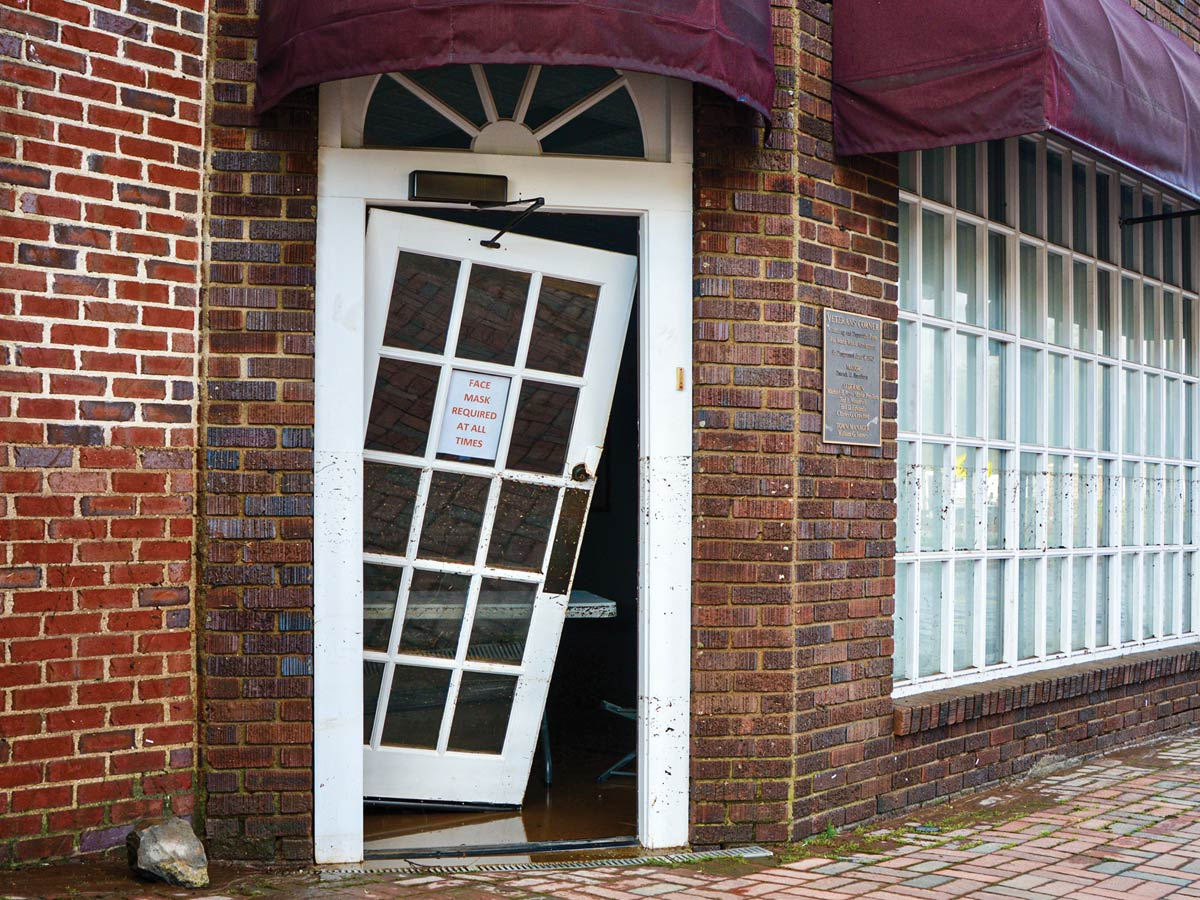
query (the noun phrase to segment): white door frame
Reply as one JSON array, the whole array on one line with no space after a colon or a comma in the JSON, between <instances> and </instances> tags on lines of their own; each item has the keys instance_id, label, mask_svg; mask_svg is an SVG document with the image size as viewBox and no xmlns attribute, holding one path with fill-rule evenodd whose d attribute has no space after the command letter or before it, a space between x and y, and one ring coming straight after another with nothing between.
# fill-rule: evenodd
<instances>
[{"instance_id":1,"label":"white door frame","mask_svg":"<svg viewBox=\"0 0 1200 900\"><path fill-rule=\"evenodd\" d=\"M670 162L551 157L514 157L465 153L342 148L343 82L321 85L316 268L314 484L314 850L316 863L358 862L363 858L362 675L362 390L364 342L366 212L371 205L406 206L410 171L433 170L508 175L510 197L546 197L548 211L633 214L639 218L639 441L640 499L638 579L638 838L647 849L680 846L688 841L690 720L692 355L692 190L690 85L673 81L670 92Z\"/></svg>"}]
</instances>

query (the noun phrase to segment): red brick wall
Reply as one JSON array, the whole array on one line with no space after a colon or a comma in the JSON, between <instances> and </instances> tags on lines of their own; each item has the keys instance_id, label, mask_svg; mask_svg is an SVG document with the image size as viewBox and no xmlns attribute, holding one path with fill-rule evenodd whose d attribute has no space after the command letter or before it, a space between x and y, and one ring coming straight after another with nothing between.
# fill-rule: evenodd
<instances>
[{"instance_id":1,"label":"red brick wall","mask_svg":"<svg viewBox=\"0 0 1200 900\"><path fill-rule=\"evenodd\" d=\"M147 813L192 812L195 738L192 571L201 137L205 35L202 0L61 1L0 5L0 863L104 850L122 841L131 821Z\"/></svg>"},{"instance_id":2,"label":"red brick wall","mask_svg":"<svg viewBox=\"0 0 1200 900\"><path fill-rule=\"evenodd\" d=\"M1072 667L1069 674L1039 673L998 680L971 689L928 693L898 702L895 714L896 749L891 788L878 797L879 812L885 815L1029 771L1038 760L1048 756L1069 757L1096 754L1124 742L1147 739L1195 723L1200 717L1200 651L1167 650Z\"/></svg>"},{"instance_id":3,"label":"red brick wall","mask_svg":"<svg viewBox=\"0 0 1200 900\"><path fill-rule=\"evenodd\" d=\"M815 0L777 0L774 12L778 90L771 137L766 147L751 115L711 92L698 90L696 149L695 511L693 729L693 841L699 844L800 839L829 823L845 825L875 814L874 796L884 783L877 760L891 751L891 626L894 528L896 249L895 160L835 161L830 140L830 6ZM828 306L885 320L883 449L855 449L821 444L821 313Z\"/></svg>"},{"instance_id":4,"label":"red brick wall","mask_svg":"<svg viewBox=\"0 0 1200 900\"><path fill-rule=\"evenodd\" d=\"M208 846L214 855L235 858L306 860L312 857L312 327L315 221L316 91L301 92L260 120L253 115L255 5L244 0L226 0L210 18L212 97L209 116L210 166L205 229L210 248L203 308L205 330L202 591L203 762Z\"/></svg>"}]
</instances>

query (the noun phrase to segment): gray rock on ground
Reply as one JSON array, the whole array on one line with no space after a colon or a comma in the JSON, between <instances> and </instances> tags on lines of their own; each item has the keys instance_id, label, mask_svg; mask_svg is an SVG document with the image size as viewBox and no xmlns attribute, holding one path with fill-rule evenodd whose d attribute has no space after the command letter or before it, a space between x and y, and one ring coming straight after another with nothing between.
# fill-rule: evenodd
<instances>
[{"instance_id":1,"label":"gray rock on ground","mask_svg":"<svg viewBox=\"0 0 1200 900\"><path fill-rule=\"evenodd\" d=\"M140 877L185 887L206 887L209 883L206 854L203 846L186 820L178 817L144 819L136 824L126 840L130 868Z\"/></svg>"}]
</instances>

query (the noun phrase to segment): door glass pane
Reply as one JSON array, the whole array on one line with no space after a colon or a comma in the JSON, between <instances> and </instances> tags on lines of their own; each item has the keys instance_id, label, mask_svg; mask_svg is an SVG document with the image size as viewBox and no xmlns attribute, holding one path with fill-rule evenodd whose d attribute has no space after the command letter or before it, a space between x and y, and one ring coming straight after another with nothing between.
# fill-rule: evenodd
<instances>
[{"instance_id":1,"label":"door glass pane","mask_svg":"<svg viewBox=\"0 0 1200 900\"><path fill-rule=\"evenodd\" d=\"M425 452L438 384L439 367L385 358L380 358L368 421L365 445L366 449L421 456Z\"/></svg>"},{"instance_id":2,"label":"door glass pane","mask_svg":"<svg viewBox=\"0 0 1200 900\"><path fill-rule=\"evenodd\" d=\"M1071 650L1076 651L1086 649L1087 603L1087 580L1090 557L1075 557L1073 561L1071 605Z\"/></svg>"},{"instance_id":3,"label":"door glass pane","mask_svg":"<svg viewBox=\"0 0 1200 900\"><path fill-rule=\"evenodd\" d=\"M993 439L1007 440L1007 369L1006 365L1007 345L991 338L988 342L987 376L987 397L986 410L988 418L988 436Z\"/></svg>"},{"instance_id":4,"label":"door glass pane","mask_svg":"<svg viewBox=\"0 0 1200 900\"><path fill-rule=\"evenodd\" d=\"M477 264L471 270L456 353L460 357L510 365L516 361L517 348L531 275L526 273Z\"/></svg>"},{"instance_id":5,"label":"door glass pane","mask_svg":"<svg viewBox=\"0 0 1200 900\"><path fill-rule=\"evenodd\" d=\"M1036 559L1023 558L1019 560L1019 576L1017 614L1017 654L1019 659L1027 659L1036 656L1036 606L1038 563Z\"/></svg>"},{"instance_id":6,"label":"door glass pane","mask_svg":"<svg viewBox=\"0 0 1200 900\"><path fill-rule=\"evenodd\" d=\"M382 680L387 665L383 662L368 660L363 661L363 744L369 744L375 720Z\"/></svg>"},{"instance_id":7,"label":"door glass pane","mask_svg":"<svg viewBox=\"0 0 1200 900\"><path fill-rule=\"evenodd\" d=\"M459 261L399 250L383 340L385 346L442 354L445 347L446 335L461 265Z\"/></svg>"},{"instance_id":8,"label":"door glass pane","mask_svg":"<svg viewBox=\"0 0 1200 900\"><path fill-rule=\"evenodd\" d=\"M364 589L363 612L363 641L364 649L387 652L397 599L404 569L365 563L363 567Z\"/></svg>"},{"instance_id":9,"label":"door glass pane","mask_svg":"<svg viewBox=\"0 0 1200 900\"><path fill-rule=\"evenodd\" d=\"M412 468L386 465L367 461L364 465L363 508L364 524L364 551L405 556L414 505L420 478L420 471Z\"/></svg>"},{"instance_id":10,"label":"door glass pane","mask_svg":"<svg viewBox=\"0 0 1200 900\"><path fill-rule=\"evenodd\" d=\"M956 277L955 316L957 320L982 325L977 276L977 231L974 225L964 222L958 222L956 232L956 260L957 268Z\"/></svg>"},{"instance_id":11,"label":"door glass pane","mask_svg":"<svg viewBox=\"0 0 1200 900\"><path fill-rule=\"evenodd\" d=\"M584 372L599 294L598 286L546 276L542 280L528 357L530 368L571 375L581 376Z\"/></svg>"},{"instance_id":12,"label":"door glass pane","mask_svg":"<svg viewBox=\"0 0 1200 900\"><path fill-rule=\"evenodd\" d=\"M1072 346L1078 350L1091 351L1094 331L1091 325L1089 279L1089 267L1085 264L1076 262L1073 266L1073 303L1072 326Z\"/></svg>"},{"instance_id":13,"label":"door glass pane","mask_svg":"<svg viewBox=\"0 0 1200 900\"><path fill-rule=\"evenodd\" d=\"M1075 250L1085 254L1089 251L1087 204L1087 167L1081 163L1075 161L1072 165L1072 208L1073 212L1072 245Z\"/></svg>"},{"instance_id":14,"label":"door glass pane","mask_svg":"<svg viewBox=\"0 0 1200 900\"><path fill-rule=\"evenodd\" d=\"M1040 287L1036 247L1022 243L1019 254L1020 304L1021 336L1033 339L1040 339L1042 320L1039 311L1039 295Z\"/></svg>"},{"instance_id":15,"label":"door glass pane","mask_svg":"<svg viewBox=\"0 0 1200 900\"><path fill-rule=\"evenodd\" d=\"M976 519L975 488L977 476L977 467L976 462L978 450L972 447L958 447L953 474L953 497L955 540L955 549L964 550L975 549L977 544L975 532Z\"/></svg>"},{"instance_id":16,"label":"door glass pane","mask_svg":"<svg viewBox=\"0 0 1200 900\"><path fill-rule=\"evenodd\" d=\"M482 578L467 654L468 660L519 665L522 660L537 591L536 584L489 578Z\"/></svg>"},{"instance_id":17,"label":"door glass pane","mask_svg":"<svg viewBox=\"0 0 1200 900\"><path fill-rule=\"evenodd\" d=\"M945 318L948 314L946 292L946 259L945 248L946 232L944 216L928 210L922 210L922 312Z\"/></svg>"},{"instance_id":18,"label":"door glass pane","mask_svg":"<svg viewBox=\"0 0 1200 900\"><path fill-rule=\"evenodd\" d=\"M921 338L922 430L927 433L946 433L948 429L947 408L948 404L947 337L948 332L944 329L922 325Z\"/></svg>"},{"instance_id":19,"label":"door glass pane","mask_svg":"<svg viewBox=\"0 0 1200 900\"><path fill-rule=\"evenodd\" d=\"M513 118L520 94L525 84L530 66L515 64L490 64L485 67L486 77L495 102L499 118L504 119Z\"/></svg>"},{"instance_id":20,"label":"door glass pane","mask_svg":"<svg viewBox=\"0 0 1200 900\"><path fill-rule=\"evenodd\" d=\"M557 502L558 489L550 486L528 484L505 480L502 485L487 556L488 566L541 571L543 564Z\"/></svg>"},{"instance_id":21,"label":"door glass pane","mask_svg":"<svg viewBox=\"0 0 1200 900\"><path fill-rule=\"evenodd\" d=\"M1004 560L988 559L987 564L985 643L985 665L993 665L1003 661L1005 623L1004 618Z\"/></svg>"},{"instance_id":22,"label":"door glass pane","mask_svg":"<svg viewBox=\"0 0 1200 900\"><path fill-rule=\"evenodd\" d=\"M1112 557L1106 556L1097 557L1095 595L1096 593L1095 616L1095 646L1101 647L1110 646L1109 631L1111 596L1109 584Z\"/></svg>"},{"instance_id":23,"label":"door glass pane","mask_svg":"<svg viewBox=\"0 0 1200 900\"><path fill-rule=\"evenodd\" d=\"M980 414L977 389L978 385L979 357L978 347L981 339L971 334L959 333L956 337L955 370L955 383L957 412L956 419L956 433L962 437L980 437Z\"/></svg>"},{"instance_id":24,"label":"door glass pane","mask_svg":"<svg viewBox=\"0 0 1200 900\"><path fill-rule=\"evenodd\" d=\"M1046 153L1046 189L1047 211L1047 236L1050 241L1059 244L1064 244L1064 159L1058 151L1048 149Z\"/></svg>"},{"instance_id":25,"label":"door glass pane","mask_svg":"<svg viewBox=\"0 0 1200 900\"><path fill-rule=\"evenodd\" d=\"M959 560L954 567L954 579L955 583L954 604L953 663L954 670L968 669L973 665L975 622L975 580L976 562L972 560Z\"/></svg>"},{"instance_id":26,"label":"door glass pane","mask_svg":"<svg viewBox=\"0 0 1200 900\"><path fill-rule=\"evenodd\" d=\"M1196 456L1196 448L1195 444L1196 430L1195 418L1196 414L1196 386L1192 383L1185 383L1183 390L1184 409L1182 426L1183 430L1183 454L1186 459L1193 460Z\"/></svg>"},{"instance_id":27,"label":"door glass pane","mask_svg":"<svg viewBox=\"0 0 1200 900\"><path fill-rule=\"evenodd\" d=\"M436 749L451 676L450 669L438 669L419 666L398 665L394 668L380 744L391 746Z\"/></svg>"},{"instance_id":28,"label":"door glass pane","mask_svg":"<svg viewBox=\"0 0 1200 900\"><path fill-rule=\"evenodd\" d=\"M1004 468L1004 451L990 450L988 454L988 461L985 496L985 517L988 549L1000 549L1004 547L1007 474Z\"/></svg>"},{"instance_id":29,"label":"door glass pane","mask_svg":"<svg viewBox=\"0 0 1200 900\"><path fill-rule=\"evenodd\" d=\"M943 550L943 532L946 503L943 497L943 486L944 480L943 463L945 448L942 444L922 444L922 468L920 480L921 494L921 549L929 551Z\"/></svg>"},{"instance_id":30,"label":"door glass pane","mask_svg":"<svg viewBox=\"0 0 1200 900\"><path fill-rule=\"evenodd\" d=\"M1065 565L1063 557L1049 557L1046 562L1046 593L1045 606L1046 612L1045 651L1048 655L1063 652L1062 632L1063 618L1063 603L1062 582Z\"/></svg>"},{"instance_id":31,"label":"door glass pane","mask_svg":"<svg viewBox=\"0 0 1200 900\"><path fill-rule=\"evenodd\" d=\"M976 144L965 144L955 147L956 167L956 206L960 209L974 213L978 212L978 197L976 171Z\"/></svg>"},{"instance_id":32,"label":"door glass pane","mask_svg":"<svg viewBox=\"0 0 1200 900\"><path fill-rule=\"evenodd\" d=\"M472 564L475 560L483 518L491 483L490 479L447 472L433 471L420 541L419 557L425 558Z\"/></svg>"},{"instance_id":33,"label":"door glass pane","mask_svg":"<svg viewBox=\"0 0 1200 900\"><path fill-rule=\"evenodd\" d=\"M502 752L512 708L517 680L514 676L467 671L463 673L447 749L452 751L497 754Z\"/></svg>"},{"instance_id":34,"label":"door glass pane","mask_svg":"<svg viewBox=\"0 0 1200 900\"><path fill-rule=\"evenodd\" d=\"M554 70L553 77L539 77L527 112L523 120L528 127L536 129L594 92L610 83L617 77L617 73L609 68L585 66L565 66Z\"/></svg>"},{"instance_id":35,"label":"door glass pane","mask_svg":"<svg viewBox=\"0 0 1200 900\"><path fill-rule=\"evenodd\" d=\"M1066 310L1065 281L1065 258L1055 253L1050 253L1047 259L1047 299L1046 322L1046 340L1065 347L1068 342Z\"/></svg>"},{"instance_id":36,"label":"door glass pane","mask_svg":"<svg viewBox=\"0 0 1200 900\"><path fill-rule=\"evenodd\" d=\"M920 632L918 639L919 656L918 661L919 675L926 676L941 673L942 578L945 564L940 562L926 562L921 565L921 588L919 604Z\"/></svg>"},{"instance_id":37,"label":"door glass pane","mask_svg":"<svg viewBox=\"0 0 1200 900\"><path fill-rule=\"evenodd\" d=\"M1186 217L1180 220L1182 254L1181 252L1182 285L1184 289L1190 291L1194 290L1193 250L1191 217Z\"/></svg>"},{"instance_id":38,"label":"door glass pane","mask_svg":"<svg viewBox=\"0 0 1200 900\"><path fill-rule=\"evenodd\" d=\"M566 386L530 381L525 381L522 385L518 408L507 460L507 468L546 474L561 474L564 470L579 389Z\"/></svg>"},{"instance_id":39,"label":"door glass pane","mask_svg":"<svg viewBox=\"0 0 1200 900\"><path fill-rule=\"evenodd\" d=\"M988 324L991 329L1008 330L1006 310L1007 297L1006 240L1003 234L989 233L988 238L988 293L987 297L988 315Z\"/></svg>"},{"instance_id":40,"label":"door glass pane","mask_svg":"<svg viewBox=\"0 0 1200 900\"><path fill-rule=\"evenodd\" d=\"M406 613L398 647L399 653L436 657L450 659L456 656L470 580L466 575L415 570L409 592Z\"/></svg>"},{"instance_id":41,"label":"door glass pane","mask_svg":"<svg viewBox=\"0 0 1200 900\"><path fill-rule=\"evenodd\" d=\"M405 76L418 84L431 94L443 101L446 105L462 114L477 126L483 126L488 121L470 67L466 65L446 65L430 69L405 72Z\"/></svg>"}]
</instances>

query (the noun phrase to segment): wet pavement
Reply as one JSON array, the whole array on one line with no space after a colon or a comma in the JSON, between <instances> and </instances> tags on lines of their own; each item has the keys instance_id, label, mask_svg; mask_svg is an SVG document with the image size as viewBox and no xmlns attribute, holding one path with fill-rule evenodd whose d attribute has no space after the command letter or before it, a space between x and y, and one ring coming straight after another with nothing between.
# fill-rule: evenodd
<instances>
[{"instance_id":1,"label":"wet pavement","mask_svg":"<svg viewBox=\"0 0 1200 900\"><path fill-rule=\"evenodd\" d=\"M421 900L547 900L643 900L647 898L696 898L703 900L782 900L871 898L875 900L939 900L958 897L1092 900L1200 898L1200 733L1191 733L1057 769L1045 765L1032 777L911 814L907 818L793 846L766 860L721 860L704 863L590 867L532 871L441 873L425 871L275 870L213 866L213 887L198 892L135 882L119 864L64 864L0 873L0 898L70 898L74 900L250 900L393 900L400 897Z\"/></svg>"}]
</instances>

